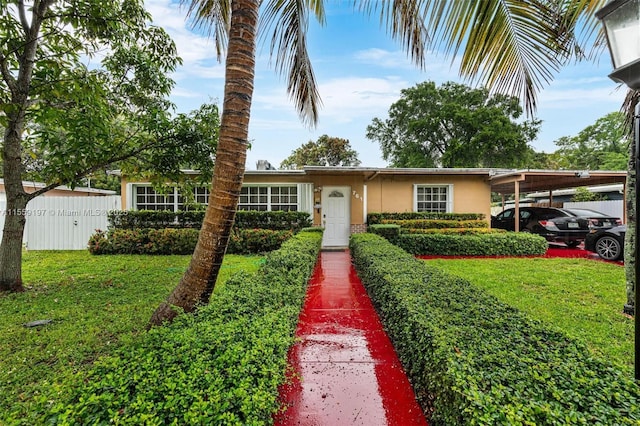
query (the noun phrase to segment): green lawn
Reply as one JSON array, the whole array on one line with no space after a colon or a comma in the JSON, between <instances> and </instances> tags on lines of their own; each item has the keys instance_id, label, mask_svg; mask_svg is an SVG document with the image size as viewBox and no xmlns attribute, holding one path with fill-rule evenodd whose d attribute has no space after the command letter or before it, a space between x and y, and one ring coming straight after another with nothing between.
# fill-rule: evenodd
<instances>
[{"instance_id":1,"label":"green lawn","mask_svg":"<svg viewBox=\"0 0 640 426\"><path fill-rule=\"evenodd\" d=\"M153 311L175 286L188 265L190 256L139 256L135 255L93 256L84 251L64 252L28 252L24 254L23 279L28 292L18 294L0 294L0 400L0 424L5 424L8 417L28 418L29 408L37 399L51 391L55 383L64 383L66 378L89 367L92 361L103 354L107 354L114 346L133 338L144 329ZM218 281L221 286L230 274L237 270L256 271L263 257L227 255ZM53 323L39 328L26 328L23 324L40 319L52 319Z\"/></svg>"},{"instance_id":2,"label":"green lawn","mask_svg":"<svg viewBox=\"0 0 640 426\"><path fill-rule=\"evenodd\" d=\"M429 264L469 280L473 284L484 289L504 302L525 312L537 319L560 328L569 335L585 342L594 353L631 372L633 368L633 321L621 313L626 300L624 268L618 265L585 259L508 258L504 259L437 259L425 260Z\"/></svg>"}]
</instances>

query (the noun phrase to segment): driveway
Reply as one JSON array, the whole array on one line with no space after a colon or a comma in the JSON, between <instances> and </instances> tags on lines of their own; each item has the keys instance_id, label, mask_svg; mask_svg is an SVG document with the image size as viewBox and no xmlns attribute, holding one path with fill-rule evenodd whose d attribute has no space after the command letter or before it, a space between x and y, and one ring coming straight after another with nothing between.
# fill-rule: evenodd
<instances>
[{"instance_id":1,"label":"driveway","mask_svg":"<svg viewBox=\"0 0 640 426\"><path fill-rule=\"evenodd\" d=\"M621 261L607 261L601 258L595 253L588 251L584 250L582 243L580 246L573 248L566 247L565 245L560 244L556 244L550 243L548 249L546 253L543 257L550 258L583 258L595 260L622 265L625 263Z\"/></svg>"}]
</instances>

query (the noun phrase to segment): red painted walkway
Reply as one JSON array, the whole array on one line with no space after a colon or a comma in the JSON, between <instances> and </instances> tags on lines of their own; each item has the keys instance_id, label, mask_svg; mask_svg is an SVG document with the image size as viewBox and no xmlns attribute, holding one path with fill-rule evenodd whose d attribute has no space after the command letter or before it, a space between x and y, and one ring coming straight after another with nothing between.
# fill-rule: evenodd
<instances>
[{"instance_id":1,"label":"red painted walkway","mask_svg":"<svg viewBox=\"0 0 640 426\"><path fill-rule=\"evenodd\" d=\"M325 425L329 426L352 425L428 425L390 341L384 330L369 298L352 265L349 251L338 252L322 252L310 283L296 333L300 340L292 349L289 355L289 362L295 371L292 383L281 389L281 399L287 410L275 420L275 425Z\"/></svg>"}]
</instances>

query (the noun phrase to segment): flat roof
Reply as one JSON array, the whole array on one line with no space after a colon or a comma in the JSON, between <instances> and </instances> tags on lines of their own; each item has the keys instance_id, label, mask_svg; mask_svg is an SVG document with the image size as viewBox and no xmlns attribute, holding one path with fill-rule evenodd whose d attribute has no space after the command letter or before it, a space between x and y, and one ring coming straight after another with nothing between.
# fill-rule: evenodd
<instances>
[{"instance_id":1,"label":"flat roof","mask_svg":"<svg viewBox=\"0 0 640 426\"><path fill-rule=\"evenodd\" d=\"M584 186L592 186L618 184L626 184L627 171L602 171L598 170L594 171L578 170L519 170L502 173L495 173L490 180L492 191L502 194L512 194L526 192L533 192L572 188ZM516 182L518 187L516 191Z\"/></svg>"}]
</instances>

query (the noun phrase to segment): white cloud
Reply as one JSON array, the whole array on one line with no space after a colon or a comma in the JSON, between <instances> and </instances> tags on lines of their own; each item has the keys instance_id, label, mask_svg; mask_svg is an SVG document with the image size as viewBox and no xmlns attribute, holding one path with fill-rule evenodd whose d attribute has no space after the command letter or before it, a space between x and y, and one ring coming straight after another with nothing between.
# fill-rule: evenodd
<instances>
[{"instance_id":1,"label":"white cloud","mask_svg":"<svg viewBox=\"0 0 640 426\"><path fill-rule=\"evenodd\" d=\"M145 7L152 15L154 25L164 28L176 44L179 56L183 59L183 65L180 70L182 74L208 78L220 78L216 57L215 45L210 38L191 30L186 20L186 8L170 0L145 0Z\"/></svg>"},{"instance_id":2,"label":"white cloud","mask_svg":"<svg viewBox=\"0 0 640 426\"><path fill-rule=\"evenodd\" d=\"M392 104L399 98L401 89L408 87L410 83L397 77L391 76L387 77L353 77L337 78L319 83L319 90L322 100L322 106L320 110L320 121L331 120L337 123L348 123L363 118L368 119L376 115L384 114ZM293 113L293 104L286 94L284 86L277 86L256 92L254 99L256 110L272 110Z\"/></svg>"},{"instance_id":3,"label":"white cloud","mask_svg":"<svg viewBox=\"0 0 640 426\"><path fill-rule=\"evenodd\" d=\"M386 111L399 98L401 90L409 86L408 82L400 78L391 76L392 77L350 77L334 79L319 86L323 101L322 115L340 122L349 122L358 118L369 117Z\"/></svg>"},{"instance_id":4,"label":"white cloud","mask_svg":"<svg viewBox=\"0 0 640 426\"><path fill-rule=\"evenodd\" d=\"M539 109L552 109L583 108L589 105L613 104L619 106L621 105L625 95L625 91L617 90L610 85L590 88L585 85L579 85L572 88L558 88L552 87L545 90L540 94L539 105Z\"/></svg>"}]
</instances>

